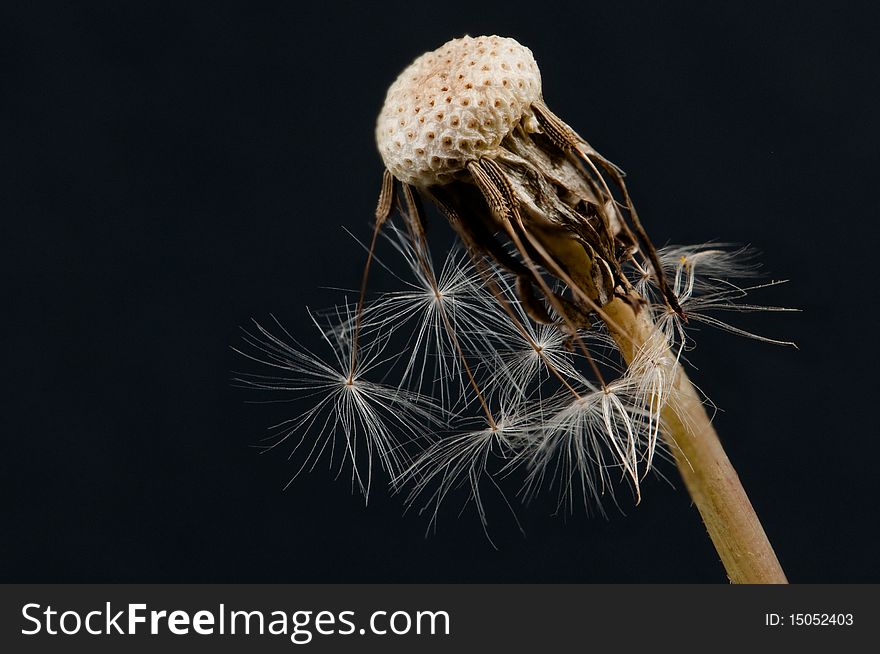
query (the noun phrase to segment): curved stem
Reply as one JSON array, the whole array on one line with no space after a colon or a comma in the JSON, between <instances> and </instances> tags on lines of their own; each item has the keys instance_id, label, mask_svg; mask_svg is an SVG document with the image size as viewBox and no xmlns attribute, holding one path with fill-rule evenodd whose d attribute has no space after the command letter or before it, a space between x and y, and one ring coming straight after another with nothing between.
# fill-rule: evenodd
<instances>
[{"instance_id":1,"label":"curved stem","mask_svg":"<svg viewBox=\"0 0 880 654\"><path fill-rule=\"evenodd\" d=\"M682 368L676 363L675 381L670 400L662 411L663 431L685 484L704 521L705 526L732 583L785 584L787 580L773 549L739 479L720 442L696 390ZM640 349L656 330L646 310L634 311L632 305L616 297L603 308L610 318L609 328L628 364Z\"/></svg>"}]
</instances>

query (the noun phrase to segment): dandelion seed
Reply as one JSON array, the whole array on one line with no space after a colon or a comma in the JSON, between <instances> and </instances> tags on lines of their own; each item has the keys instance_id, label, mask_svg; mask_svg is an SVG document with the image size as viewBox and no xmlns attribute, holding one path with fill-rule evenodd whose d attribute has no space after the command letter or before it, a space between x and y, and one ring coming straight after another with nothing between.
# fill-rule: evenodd
<instances>
[{"instance_id":1,"label":"dandelion seed","mask_svg":"<svg viewBox=\"0 0 880 654\"><path fill-rule=\"evenodd\" d=\"M497 397L501 405L510 406L527 401L536 393L539 397L547 381L578 380L582 377L576 367L576 355L571 346L571 336L559 328L559 324L542 324L534 322L517 298L513 287L503 272L497 269L490 270L494 275L490 292L485 284L480 290L495 308L488 314L481 333L481 348L474 353L480 360L480 369L487 391Z\"/></svg>"},{"instance_id":2,"label":"dandelion seed","mask_svg":"<svg viewBox=\"0 0 880 654\"><path fill-rule=\"evenodd\" d=\"M610 476L611 471L618 470L630 479L636 500L640 498L640 483L651 467L658 446L661 423L660 413L673 387L670 367L674 364L668 356L662 356L659 347L654 351L644 351L622 376L602 389L594 389L572 398L568 393L554 399L557 409L534 429L535 442L528 453L529 473L524 491L526 498L534 497L545 484L557 488L558 508L572 510L577 494L587 510L594 504L599 506L606 495L614 499L614 481Z\"/></svg>"},{"instance_id":3,"label":"dandelion seed","mask_svg":"<svg viewBox=\"0 0 880 654\"><path fill-rule=\"evenodd\" d=\"M491 541L481 488L484 481L505 497L496 480L489 474L490 462L494 457L508 463L502 470L509 473L508 467L517 462L518 442L525 433L518 416L505 414L492 425L487 425L481 429L453 434L438 441L422 453L418 459L394 481L401 486L412 481L412 488L407 499L409 505L415 504L423 495L429 495L422 509L431 511L428 529L436 528L439 508L450 493L461 486L466 486L467 498L461 509L471 502L475 507L487 538ZM508 506L515 517L512 507Z\"/></svg>"},{"instance_id":4,"label":"dandelion seed","mask_svg":"<svg viewBox=\"0 0 880 654\"><path fill-rule=\"evenodd\" d=\"M406 281L408 289L385 294L365 306L364 330L385 334L409 331L409 336L402 350L406 361L398 384L427 392L435 390L442 405L451 407L461 398L467 397L461 390L468 384L457 347L478 351L485 348L485 338L493 331L491 325L498 310L493 298L479 289L477 273L470 267L466 253L459 249L453 249L446 258L440 271L437 275L429 252L417 250L418 245L392 225L389 229L389 240L405 261L412 281Z\"/></svg>"},{"instance_id":5,"label":"dandelion seed","mask_svg":"<svg viewBox=\"0 0 880 654\"><path fill-rule=\"evenodd\" d=\"M579 374L574 366L574 354L567 346L568 337L554 325L536 325L526 322L528 332L524 335L515 330L508 329L511 333L506 345L509 349L496 352L495 359L492 363L490 381L486 386L498 393L502 402L523 401L530 399L533 392L540 394L546 382L550 380L551 370L559 373L569 379L577 379Z\"/></svg>"},{"instance_id":6,"label":"dandelion seed","mask_svg":"<svg viewBox=\"0 0 880 654\"><path fill-rule=\"evenodd\" d=\"M746 285L741 285L733 280L753 279L758 276L758 266L755 262L753 252L746 247L727 251L717 244L696 246L676 246L661 249L658 254L667 276L672 279L672 289L677 297L688 321L709 325L737 335L773 344L795 346L792 342L765 337L737 327L712 315L718 312L791 312L795 309L741 302L751 292L786 283L779 281ZM641 269L641 275L635 286L645 297L654 298L657 324L683 349L689 341L686 327L680 315L661 304L654 286L654 276L648 272L650 266Z\"/></svg>"},{"instance_id":7,"label":"dandelion seed","mask_svg":"<svg viewBox=\"0 0 880 654\"><path fill-rule=\"evenodd\" d=\"M277 372L273 375L246 374L235 378L234 382L246 387L295 395L304 400L312 400L311 406L296 417L285 420L271 428L265 449L274 449L291 441L290 457L299 456L302 462L291 478L291 483L304 469L312 469L322 457L328 457L332 468L337 457L337 475L348 461L351 467L353 485L368 498L371 487L374 458L391 475L397 475L411 461L404 444L427 437L426 430L437 424L439 413L430 399L401 389L369 381L363 377L381 360L383 347L375 346L362 352L358 373L352 376L349 369L351 340L344 338L332 339L336 332L319 329L334 358L332 362L325 361L301 346L276 320L277 334L254 321L254 331L243 330L246 349L235 349L240 354Z\"/></svg>"}]
</instances>

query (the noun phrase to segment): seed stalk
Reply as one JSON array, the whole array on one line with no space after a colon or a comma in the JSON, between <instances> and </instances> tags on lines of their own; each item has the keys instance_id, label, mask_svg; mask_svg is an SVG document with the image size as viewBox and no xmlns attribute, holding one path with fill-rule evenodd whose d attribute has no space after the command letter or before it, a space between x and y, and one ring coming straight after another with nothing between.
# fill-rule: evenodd
<instances>
[{"instance_id":1,"label":"seed stalk","mask_svg":"<svg viewBox=\"0 0 880 654\"><path fill-rule=\"evenodd\" d=\"M737 474L725 452L697 391L680 365L676 363L675 380L670 400L662 410L663 433L687 488L702 517L704 524L726 570L731 584L784 584L788 582L771 544ZM656 330L646 310L632 308L639 305L615 298L602 308L609 318L606 322L628 365Z\"/></svg>"}]
</instances>

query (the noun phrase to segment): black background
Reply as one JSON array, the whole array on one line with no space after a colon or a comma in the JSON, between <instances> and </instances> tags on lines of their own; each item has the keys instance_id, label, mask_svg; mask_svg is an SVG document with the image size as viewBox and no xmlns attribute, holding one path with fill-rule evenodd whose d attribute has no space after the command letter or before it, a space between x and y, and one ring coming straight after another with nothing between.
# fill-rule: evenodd
<instances>
[{"instance_id":1,"label":"black background","mask_svg":"<svg viewBox=\"0 0 880 654\"><path fill-rule=\"evenodd\" d=\"M532 49L541 67L547 104L629 174L630 188L654 240L684 244L719 239L758 246L768 274L793 280L755 299L802 308L801 314L743 316L738 325L798 342L798 352L708 331L699 335L694 378L720 407L717 428L792 581L880 581L877 562L876 291L878 139L876 16L854 4L810 9L807 3L329 3L112 3L5 3L0 20L4 345L3 476L0 581L448 582L722 581L725 576L686 493L657 479L647 482L642 503L606 519L552 516L551 497L520 512L526 536L519 535L500 505L489 506L497 551L488 544L473 513L444 512L438 533L425 539L426 521L380 488L368 505L322 468L281 490L292 470L282 453L259 456L251 447L285 407L247 404L245 394L229 387L239 326L272 313L312 345L304 306L323 308L340 299L329 287L357 286L363 252L342 227L366 238L382 170L372 131L387 86L415 56L463 33L511 35ZM440 251L447 236L439 223L434 237Z\"/></svg>"}]
</instances>

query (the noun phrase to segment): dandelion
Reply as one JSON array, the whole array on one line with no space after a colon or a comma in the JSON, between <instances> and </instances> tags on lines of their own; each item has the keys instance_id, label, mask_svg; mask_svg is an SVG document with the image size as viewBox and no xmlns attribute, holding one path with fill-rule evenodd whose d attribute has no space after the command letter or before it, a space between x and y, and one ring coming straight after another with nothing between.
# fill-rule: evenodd
<instances>
[{"instance_id":1,"label":"dandelion","mask_svg":"<svg viewBox=\"0 0 880 654\"><path fill-rule=\"evenodd\" d=\"M717 312L783 310L744 302L747 293L775 284L741 283L757 274L748 253L719 246L655 248L638 216L620 170L550 110L544 100L540 73L531 51L511 38L465 36L417 58L391 85L376 124L376 140L385 168L359 299L323 316L337 319L318 328L334 359L326 364L283 331L278 336L258 325L244 337L252 359L277 370L279 376L245 375L237 379L248 386L294 394L311 403L300 415L275 426L271 448L290 441L303 469L339 448L342 462L351 464L353 485L368 494L375 464L387 473L392 489L430 514L429 529L436 526L440 507L463 487L489 537L484 489L501 490L500 479L520 475L524 502L545 490L555 492L560 512L582 503L589 512L626 485L638 503L644 480L660 457L674 460L733 582L785 582L784 574L745 493L716 436L702 399L682 369L692 327L699 323L772 343L788 343L758 336L717 317ZM440 210L460 239L437 267L426 236L424 199ZM371 296L367 281L374 260L404 284L400 291ZM400 274L376 255L382 231L406 270ZM402 219L402 229L389 220L396 207Z\"/></svg>"}]
</instances>

